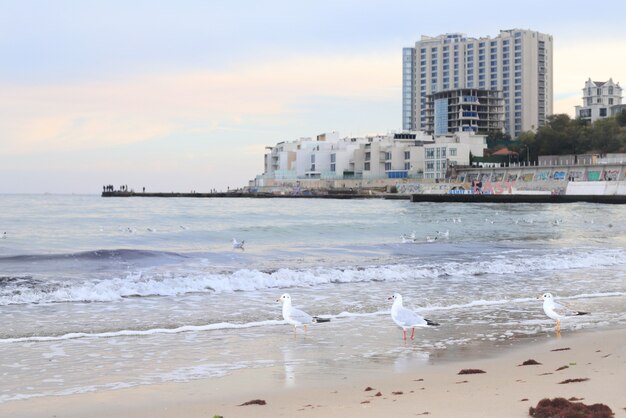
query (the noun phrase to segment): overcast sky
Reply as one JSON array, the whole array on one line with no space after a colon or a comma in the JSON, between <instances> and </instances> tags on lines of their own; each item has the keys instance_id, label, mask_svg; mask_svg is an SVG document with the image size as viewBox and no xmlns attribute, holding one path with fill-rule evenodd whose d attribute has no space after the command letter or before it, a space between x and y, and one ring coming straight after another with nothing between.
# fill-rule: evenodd
<instances>
[{"instance_id":1,"label":"overcast sky","mask_svg":"<svg viewBox=\"0 0 626 418\"><path fill-rule=\"evenodd\" d=\"M414 45L420 36L459 32L471 37L497 36L501 29L522 28L548 33L554 36L554 112L574 114L574 106L582 102L582 89L587 79L626 83L626 2L478 1L474 2L368 1L285 1L245 1L141 0L61 1L0 0L0 193L100 193L104 184L154 191L203 191L241 187L263 171L264 148L280 142L337 130L342 135L381 133L401 130L401 48Z\"/></svg>"}]
</instances>

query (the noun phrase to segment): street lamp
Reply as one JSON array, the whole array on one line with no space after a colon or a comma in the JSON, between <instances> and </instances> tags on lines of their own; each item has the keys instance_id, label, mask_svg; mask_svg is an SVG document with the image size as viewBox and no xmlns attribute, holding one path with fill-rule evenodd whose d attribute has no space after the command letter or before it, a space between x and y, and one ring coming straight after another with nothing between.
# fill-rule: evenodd
<instances>
[{"instance_id":1,"label":"street lamp","mask_svg":"<svg viewBox=\"0 0 626 418\"><path fill-rule=\"evenodd\" d=\"M529 157L529 146L527 145L523 148L525 148L527 152L526 165L529 165L530 164Z\"/></svg>"}]
</instances>

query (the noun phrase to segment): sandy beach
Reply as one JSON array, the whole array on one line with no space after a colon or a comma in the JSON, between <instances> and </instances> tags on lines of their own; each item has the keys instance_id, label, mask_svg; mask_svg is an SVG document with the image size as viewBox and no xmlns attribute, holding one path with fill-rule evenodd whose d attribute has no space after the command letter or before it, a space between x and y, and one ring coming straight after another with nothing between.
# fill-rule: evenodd
<instances>
[{"instance_id":1,"label":"sandy beach","mask_svg":"<svg viewBox=\"0 0 626 418\"><path fill-rule=\"evenodd\" d=\"M485 357L472 355L470 359L459 358L454 361L429 361L420 368L405 372L384 364L364 369L355 363L334 373L316 372L315 366L301 371L275 367L242 370L221 378L204 379L183 383L169 383L74 395L38 398L0 404L0 415L9 417L214 417L275 417L279 416L326 417L330 416L357 417L403 416L526 417L530 406L534 406L543 398L575 398L586 404L603 403L610 407L617 418L626 416L624 389L626 385L626 329L564 333L559 339L552 334L545 336L545 340L525 341L508 348L500 348ZM479 369L486 373L459 375L461 369ZM261 399L265 404L239 405ZM536 360L537 365L521 365L528 360Z\"/></svg>"}]
</instances>

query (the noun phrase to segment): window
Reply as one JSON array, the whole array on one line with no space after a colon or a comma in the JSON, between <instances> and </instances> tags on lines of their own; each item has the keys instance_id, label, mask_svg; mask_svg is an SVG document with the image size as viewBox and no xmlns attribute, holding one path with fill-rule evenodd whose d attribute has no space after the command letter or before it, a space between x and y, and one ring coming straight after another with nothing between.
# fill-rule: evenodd
<instances>
[{"instance_id":1,"label":"window","mask_svg":"<svg viewBox=\"0 0 626 418\"><path fill-rule=\"evenodd\" d=\"M408 171L409 169L410 171L411 167L410 162L405 162L404 165L404 169Z\"/></svg>"},{"instance_id":2,"label":"window","mask_svg":"<svg viewBox=\"0 0 626 418\"><path fill-rule=\"evenodd\" d=\"M611 105L613 105L613 98L609 98L608 100L608 104Z\"/></svg>"},{"instance_id":3,"label":"window","mask_svg":"<svg viewBox=\"0 0 626 418\"><path fill-rule=\"evenodd\" d=\"M311 163L315 163L315 154L312 154L311 157Z\"/></svg>"},{"instance_id":4,"label":"window","mask_svg":"<svg viewBox=\"0 0 626 418\"><path fill-rule=\"evenodd\" d=\"M392 166L390 162L386 162L385 165L385 170L388 171L392 169Z\"/></svg>"},{"instance_id":5,"label":"window","mask_svg":"<svg viewBox=\"0 0 626 418\"><path fill-rule=\"evenodd\" d=\"M434 157L434 150L433 148L429 148L425 150L426 152L426 159L433 159Z\"/></svg>"},{"instance_id":6,"label":"window","mask_svg":"<svg viewBox=\"0 0 626 418\"><path fill-rule=\"evenodd\" d=\"M404 159L406 160L410 159L410 151L405 151L404 154Z\"/></svg>"},{"instance_id":7,"label":"window","mask_svg":"<svg viewBox=\"0 0 626 418\"><path fill-rule=\"evenodd\" d=\"M364 170L366 171L370 171L370 162L366 162L365 164L364 162Z\"/></svg>"},{"instance_id":8,"label":"window","mask_svg":"<svg viewBox=\"0 0 626 418\"><path fill-rule=\"evenodd\" d=\"M433 161L429 161L427 162L426 163L426 169L430 171L434 170L434 163Z\"/></svg>"},{"instance_id":9,"label":"window","mask_svg":"<svg viewBox=\"0 0 626 418\"><path fill-rule=\"evenodd\" d=\"M457 156L457 149L455 148L450 148L449 151L449 155L452 156Z\"/></svg>"},{"instance_id":10,"label":"window","mask_svg":"<svg viewBox=\"0 0 626 418\"><path fill-rule=\"evenodd\" d=\"M330 167L330 171L335 172L336 170L336 165L335 163L331 163Z\"/></svg>"},{"instance_id":11,"label":"window","mask_svg":"<svg viewBox=\"0 0 626 418\"><path fill-rule=\"evenodd\" d=\"M364 157L365 161L370 161L371 159L371 152L365 152L365 153Z\"/></svg>"},{"instance_id":12,"label":"window","mask_svg":"<svg viewBox=\"0 0 626 418\"><path fill-rule=\"evenodd\" d=\"M335 163L336 161L336 154L331 154L330 157L330 161L331 163Z\"/></svg>"},{"instance_id":13,"label":"window","mask_svg":"<svg viewBox=\"0 0 626 418\"><path fill-rule=\"evenodd\" d=\"M385 152L385 160L391 160L391 152Z\"/></svg>"},{"instance_id":14,"label":"window","mask_svg":"<svg viewBox=\"0 0 626 418\"><path fill-rule=\"evenodd\" d=\"M600 108L599 111L599 116L602 117L606 117L607 115L607 109L605 108Z\"/></svg>"}]
</instances>

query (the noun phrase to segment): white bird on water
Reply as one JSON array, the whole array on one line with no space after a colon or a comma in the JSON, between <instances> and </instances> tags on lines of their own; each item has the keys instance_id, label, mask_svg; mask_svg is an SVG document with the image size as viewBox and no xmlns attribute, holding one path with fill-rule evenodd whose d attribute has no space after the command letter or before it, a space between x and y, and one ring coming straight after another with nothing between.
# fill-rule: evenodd
<instances>
[{"instance_id":1,"label":"white bird on water","mask_svg":"<svg viewBox=\"0 0 626 418\"><path fill-rule=\"evenodd\" d=\"M282 311L283 318L286 322L294 326L294 336L298 326L302 326L306 333L307 326L313 323L329 322L331 320L325 318L313 317L305 312L293 307L290 295L286 293L276 300L276 302L283 302Z\"/></svg>"},{"instance_id":2,"label":"white bird on water","mask_svg":"<svg viewBox=\"0 0 626 418\"><path fill-rule=\"evenodd\" d=\"M233 238L232 243L233 248L238 249L244 249L244 245L245 241L244 240L240 241L239 241L235 238Z\"/></svg>"},{"instance_id":3,"label":"white bird on water","mask_svg":"<svg viewBox=\"0 0 626 418\"><path fill-rule=\"evenodd\" d=\"M411 339L414 339L415 329L417 327L421 327L438 326L439 324L424 318L413 311L403 307L403 301L402 297L399 293L395 293L387 300L393 300L393 304L391 310L391 315L392 319L397 325L403 329L404 339L406 342L406 332L408 328L412 329Z\"/></svg>"},{"instance_id":4,"label":"white bird on water","mask_svg":"<svg viewBox=\"0 0 626 418\"><path fill-rule=\"evenodd\" d=\"M552 319L556 320L556 331L557 335L560 334L560 323L561 319L563 319L574 316L586 315L590 312L583 312L575 310L564 305L559 303L555 302L552 293L545 293L537 298L538 299L543 299L543 309L546 315Z\"/></svg>"}]
</instances>

